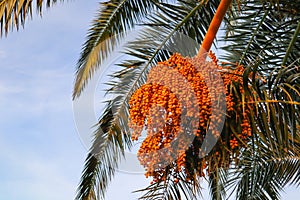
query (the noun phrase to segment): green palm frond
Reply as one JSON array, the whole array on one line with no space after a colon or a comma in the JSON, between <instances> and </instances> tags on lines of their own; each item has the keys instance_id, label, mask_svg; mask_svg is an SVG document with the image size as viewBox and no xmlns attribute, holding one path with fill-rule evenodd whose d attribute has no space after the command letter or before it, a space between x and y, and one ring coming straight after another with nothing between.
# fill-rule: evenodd
<instances>
[{"instance_id":1,"label":"green palm frond","mask_svg":"<svg viewBox=\"0 0 300 200\"><path fill-rule=\"evenodd\" d=\"M159 3L159 0L109 0L111 1L102 2L99 13L88 32L87 39L83 46L81 55L78 61L74 89L73 94L73 98L77 97L80 95L86 84L95 71L114 49L118 41L123 37L127 30L130 30L139 21L153 10L155 3Z\"/></svg>"},{"instance_id":2,"label":"green palm frond","mask_svg":"<svg viewBox=\"0 0 300 200\"><path fill-rule=\"evenodd\" d=\"M228 177L228 171L224 169L220 168L217 168L217 169L209 174L209 183L210 193L211 199L216 200L226 199L226 185L228 181L227 179Z\"/></svg>"},{"instance_id":3,"label":"green palm frond","mask_svg":"<svg viewBox=\"0 0 300 200\"><path fill-rule=\"evenodd\" d=\"M6 35L15 26L18 30L20 26L24 26L27 17L32 15L32 0L1 0L0 3L0 36L2 36L4 31ZM46 5L48 7L50 7L52 2L56 4L57 0L46 0L48 1L40 0L36 0L36 7L37 11L41 14L44 1Z\"/></svg>"},{"instance_id":4,"label":"green palm frond","mask_svg":"<svg viewBox=\"0 0 300 200\"><path fill-rule=\"evenodd\" d=\"M265 82L262 82L255 72L252 76L251 89L247 88L248 91L241 95L247 100L247 96L251 96L256 101L245 101L245 103L252 104L254 107L249 116L251 120L253 132L253 139L249 142L248 147L241 152L239 162L236 168L231 169L231 174L228 183L228 187L235 185L237 199L280 199L280 193L288 183L299 185L299 167L300 131L299 127L300 121L299 111L300 107L300 71L298 66L290 66L275 70L267 76Z\"/></svg>"},{"instance_id":5,"label":"green palm frond","mask_svg":"<svg viewBox=\"0 0 300 200\"><path fill-rule=\"evenodd\" d=\"M98 159L94 156L96 155L89 154L87 157L85 166L83 172L82 179L79 186L78 193L76 199L81 199L94 200L96 199L96 195L94 191L96 191L96 188L94 188L97 180L96 179L97 175L98 177Z\"/></svg>"},{"instance_id":6,"label":"green palm frond","mask_svg":"<svg viewBox=\"0 0 300 200\"><path fill-rule=\"evenodd\" d=\"M299 128L296 127L300 124L299 112L300 104L300 71L297 66L290 66L274 71L272 76L268 77L267 85L267 89L262 90L262 86L255 88L259 98L256 103L257 113L253 115L254 119L252 123L256 123L257 131L261 140L273 151L273 154L280 155L286 155L286 152L290 149L299 148L297 143L293 143L292 139L297 139L297 135L299 134Z\"/></svg>"},{"instance_id":7,"label":"green palm frond","mask_svg":"<svg viewBox=\"0 0 300 200\"><path fill-rule=\"evenodd\" d=\"M299 65L300 57L299 48L300 40L299 29L300 13L298 7L292 7L299 1L259 1L253 0L242 2L240 6L241 10L237 15L232 15L227 26L228 33L229 35L224 38L228 45L223 48L227 51L227 56L223 57L232 62L238 62L248 67L248 71L253 73L251 77L244 77L245 82L243 86L250 84L252 88L244 87L246 94L235 94L240 99L246 99L244 103L247 103L247 96L251 96L254 107L249 116L251 120L254 135L252 141L248 144L248 148L241 152L238 168L233 168L231 172L235 174L229 178L227 188L235 187L236 195L236 199L280 199L280 192L287 183L299 184L299 180L293 176L299 174L299 167L297 158L299 157L299 132L300 84ZM286 65L290 67L281 67Z\"/></svg>"},{"instance_id":8,"label":"green palm frond","mask_svg":"<svg viewBox=\"0 0 300 200\"><path fill-rule=\"evenodd\" d=\"M95 198L92 196L97 196L97 199L104 199L106 190L108 184L112 178L118 165L121 156L124 156L124 150L131 147L131 141L128 128L126 129L128 123L127 118L119 118L116 115L120 114L120 112L114 113L112 112L114 104L117 104L117 99L116 97L115 102L111 100L107 107L102 116L97 129L95 133L95 139L86 160L80 184L79 183L78 191L76 199L81 200L89 200ZM117 118L119 120L114 120Z\"/></svg>"},{"instance_id":9,"label":"green palm frond","mask_svg":"<svg viewBox=\"0 0 300 200\"><path fill-rule=\"evenodd\" d=\"M296 154L299 156L293 156L275 159L273 159L273 160L277 174L278 175L276 175L281 182L281 184L285 186L285 185L289 184L289 183L297 186L298 188L300 185L300 161L299 152Z\"/></svg>"},{"instance_id":10,"label":"green palm frond","mask_svg":"<svg viewBox=\"0 0 300 200\"><path fill-rule=\"evenodd\" d=\"M275 172L270 170L272 170L270 163L264 162L265 158L262 159L261 157L257 155L255 157L255 152L246 152L242 155L246 158L241 161L241 166L243 166L240 172L235 176L240 178L237 185L236 195L236 199L267 199L265 200L274 199L279 199L279 191L280 185L279 180L271 175ZM249 153L250 155L245 154Z\"/></svg>"},{"instance_id":11,"label":"green palm frond","mask_svg":"<svg viewBox=\"0 0 300 200\"><path fill-rule=\"evenodd\" d=\"M178 181L175 182L172 178L167 176L166 181L162 182L154 183L149 186L146 188L136 191L135 192L145 193L138 199L143 200L156 200L160 199L167 200L181 199L192 200L196 200L198 195L200 194L200 185L198 184L201 180L197 179L197 186L192 183L188 181L186 181L186 178L184 174L179 174L181 175L177 177Z\"/></svg>"},{"instance_id":12,"label":"green palm frond","mask_svg":"<svg viewBox=\"0 0 300 200\"><path fill-rule=\"evenodd\" d=\"M238 62L246 66L254 62L260 62L261 67L267 68L280 67L281 64L288 65L299 58L300 44L300 38L299 31L297 27L300 20L300 5L299 1L272 1L251 0L247 1L242 1L234 10L241 10L228 18L226 28L228 32L223 41L226 41L226 45L223 49L227 51L227 56L223 56L224 60Z\"/></svg>"},{"instance_id":13,"label":"green palm frond","mask_svg":"<svg viewBox=\"0 0 300 200\"><path fill-rule=\"evenodd\" d=\"M269 149L262 150L261 148L255 150L253 149L249 149L243 153L243 158L240 162L238 169L234 168L231 175L233 176L228 179L232 182L237 184L235 185L233 184L227 187L234 185L236 190L236 199L265 199L267 200L280 199L280 192L284 190L284 186L285 186L289 183L299 186L299 175L300 171L299 152L297 156L288 156L284 157L276 158L272 155ZM257 151L264 151L264 153L257 153Z\"/></svg>"}]
</instances>

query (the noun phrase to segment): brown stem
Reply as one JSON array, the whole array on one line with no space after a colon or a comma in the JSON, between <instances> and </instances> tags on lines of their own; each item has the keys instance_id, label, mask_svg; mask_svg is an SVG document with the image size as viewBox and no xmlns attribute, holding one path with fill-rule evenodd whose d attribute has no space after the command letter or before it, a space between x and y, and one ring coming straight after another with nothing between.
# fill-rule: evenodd
<instances>
[{"instance_id":1,"label":"brown stem","mask_svg":"<svg viewBox=\"0 0 300 200\"><path fill-rule=\"evenodd\" d=\"M222 21L229 7L232 0L221 0L221 1L213 18L206 34L203 41L200 49L197 55L198 57L202 56L204 60L205 59L207 55L207 53L210 49L214 39L215 38Z\"/></svg>"}]
</instances>

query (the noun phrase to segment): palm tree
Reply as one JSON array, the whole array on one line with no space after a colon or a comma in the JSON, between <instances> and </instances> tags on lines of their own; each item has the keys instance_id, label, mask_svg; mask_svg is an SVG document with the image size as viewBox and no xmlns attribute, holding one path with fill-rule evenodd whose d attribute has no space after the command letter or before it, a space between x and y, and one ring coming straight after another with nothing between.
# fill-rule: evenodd
<instances>
[{"instance_id":1,"label":"palm tree","mask_svg":"<svg viewBox=\"0 0 300 200\"><path fill-rule=\"evenodd\" d=\"M135 29L138 25L144 28L138 38L127 45L126 55L130 56L130 60L124 60L120 65L123 69L113 75L114 81L110 83L112 87L107 92L115 96L108 102L102 115L99 119L95 133L94 141L86 160L76 199L104 199L105 192L126 149L131 147L132 143L129 122L129 100L136 90L144 84L149 70L159 62L167 60L172 54L164 49L176 41L178 32L201 44L204 50L208 51L212 41L216 36L211 32L220 26L211 20L219 13L217 9L221 2L231 2L229 9L221 7L221 11L225 14L222 26L225 33L217 39L222 41L226 44L220 47L215 42L215 47L221 49L225 52L220 58L224 63L224 70L228 65L232 67L243 66L242 81L229 83L228 87L236 104L235 110L227 113L220 139L225 145L230 134L236 134L239 147L226 167L217 165L207 175L212 199L221 199L231 196L230 189L237 199L280 199L279 192L288 184L300 185L300 118L299 114L300 98L300 0L294 0L221 0L204 0L200 1L188 0L112 0L101 3L101 8L89 31L78 62L73 97L77 98L95 72L126 35L125 31ZM193 199L201 191L194 163L198 156L187 152L189 169L196 178L187 181L184 173L179 174L179 180L175 181L171 175L172 170L166 170L167 180L154 182L149 187L142 189L143 195L140 199ZM19 27L19 23L24 24L27 13L31 11L31 1L1 0L0 5L1 34L3 30L7 33L13 26ZM251 127L251 137L244 142L237 134L241 131L241 123L236 120L248 106L252 108L247 111L247 118ZM232 153L231 149L219 148L220 155ZM214 163L216 158L213 153L218 150L213 149L209 157ZM191 53L180 50L190 56L196 55L197 51ZM37 1L38 10L44 1ZM171 169L173 164L165 167ZM113 36L115 40L107 40ZM48 0L47 5L54 1ZM203 53L200 48L199 55Z\"/></svg>"}]
</instances>

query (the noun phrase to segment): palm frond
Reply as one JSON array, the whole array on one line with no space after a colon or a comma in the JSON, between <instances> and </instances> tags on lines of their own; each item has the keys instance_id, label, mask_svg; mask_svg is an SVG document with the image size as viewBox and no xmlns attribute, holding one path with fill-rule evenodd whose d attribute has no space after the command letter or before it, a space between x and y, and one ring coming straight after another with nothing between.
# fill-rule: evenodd
<instances>
[{"instance_id":1,"label":"palm frond","mask_svg":"<svg viewBox=\"0 0 300 200\"><path fill-rule=\"evenodd\" d=\"M240 170L240 173L235 177L240 177L237 187L236 194L236 199L279 199L279 192L280 184L278 179L273 176L269 176L275 172L271 169L272 165L268 166L266 162L264 162L265 158L261 158L261 155L257 155L253 152L246 152L242 155L245 157L241 162L241 166L245 167ZM252 154L248 156L246 153Z\"/></svg>"},{"instance_id":2,"label":"palm frond","mask_svg":"<svg viewBox=\"0 0 300 200\"><path fill-rule=\"evenodd\" d=\"M26 19L28 16L32 16L32 10L33 6L32 4L33 0L1 0L0 3L0 36L2 36L4 31L5 35L6 34L15 27L19 29L20 25L24 26ZM46 0L48 1L40 0L36 0L36 7L37 11L41 14L44 1L45 2L46 6L50 7L52 3L56 3L58 1L56 0Z\"/></svg>"},{"instance_id":3,"label":"palm frond","mask_svg":"<svg viewBox=\"0 0 300 200\"><path fill-rule=\"evenodd\" d=\"M194 199L196 200L199 195L200 194L201 194L200 188L201 190L201 186L199 185L201 180L199 179L196 180L197 185L196 185L190 181L186 181L186 176L182 173L180 173L177 177L175 181L171 175L172 173L172 166L168 166L166 170L170 170L168 173L170 176L167 176L165 181L150 184L149 186L143 189L135 191L134 192L144 193L139 199L151 200L162 199L168 200L179 199L193 200Z\"/></svg>"},{"instance_id":4,"label":"palm frond","mask_svg":"<svg viewBox=\"0 0 300 200\"><path fill-rule=\"evenodd\" d=\"M282 64L284 67L286 63L288 58L289 58L289 56L292 51L293 47L294 47L297 40L298 36L300 32L300 22L299 20L298 25L296 29L292 38L291 39L288 47L284 58L283 59Z\"/></svg>"},{"instance_id":5,"label":"palm frond","mask_svg":"<svg viewBox=\"0 0 300 200\"><path fill-rule=\"evenodd\" d=\"M274 159L271 161L275 164L272 165L275 166L275 169L277 173L276 175L280 181L283 186L284 184L284 186L288 184L296 185L298 188L300 184L300 161L299 152L296 154L299 156L292 156L281 158Z\"/></svg>"},{"instance_id":6,"label":"palm frond","mask_svg":"<svg viewBox=\"0 0 300 200\"><path fill-rule=\"evenodd\" d=\"M217 169L209 174L209 183L210 193L211 199L215 200L219 200L227 198L226 197L226 186L227 182L228 174L227 170L221 168L217 168Z\"/></svg>"},{"instance_id":7,"label":"palm frond","mask_svg":"<svg viewBox=\"0 0 300 200\"><path fill-rule=\"evenodd\" d=\"M243 158L239 164L239 169L234 168L230 173L229 180L236 183L236 199L265 199L267 200L280 199L280 192L284 190L284 186L285 186L289 183L299 186L299 175L300 171L299 160L299 151L297 156L289 156L277 158L272 155L269 149L266 146L263 150L262 148L254 150L255 149L249 149L243 153Z\"/></svg>"},{"instance_id":8,"label":"palm frond","mask_svg":"<svg viewBox=\"0 0 300 200\"><path fill-rule=\"evenodd\" d=\"M73 98L77 97L80 95L86 84L95 71L114 49L117 43L124 35L126 31L130 29L153 9L155 3L159 2L159 0L109 0L111 1L101 2L101 7L97 16L88 32L87 39L83 46L81 55L78 61L74 89L73 94Z\"/></svg>"},{"instance_id":9,"label":"palm frond","mask_svg":"<svg viewBox=\"0 0 300 200\"><path fill-rule=\"evenodd\" d=\"M289 65L294 61L299 58L300 35L298 33L297 28L300 18L300 10L298 9L300 5L298 1L271 1L252 0L248 1L240 1L240 4L235 4L235 10L239 11L229 17L227 21L226 29L228 33L223 40L228 44L222 48L229 53L225 56L222 57L228 61L235 62L237 61L245 66L250 65L259 61L260 63L260 68L268 69L269 68L279 67L283 64ZM291 7L296 4L299 6L297 7Z\"/></svg>"},{"instance_id":10,"label":"palm frond","mask_svg":"<svg viewBox=\"0 0 300 200\"><path fill-rule=\"evenodd\" d=\"M200 186L195 187L193 183L186 181L186 177L185 178L183 174L176 178L179 180L174 180L169 177L167 177L165 182L160 182L151 184L151 185L146 188L136 191L134 192L145 193L138 199L143 200L156 200L160 199L167 200L181 199L192 200L197 200L197 194L201 193L200 192Z\"/></svg>"},{"instance_id":11,"label":"palm frond","mask_svg":"<svg viewBox=\"0 0 300 200\"><path fill-rule=\"evenodd\" d=\"M244 102L255 106L249 115L251 119L253 133L253 137L246 149L241 152L240 158L237 167L232 169L230 179L229 177L230 187L235 182L236 195L237 199L280 199L280 193L288 183L299 185L299 178L296 176L299 175L299 154L300 140L299 135L300 131L299 127L300 89L299 85L300 75L298 66L290 66L275 70L267 76L263 83L256 73L252 74L252 88L242 95L251 96L255 101Z\"/></svg>"},{"instance_id":12,"label":"palm frond","mask_svg":"<svg viewBox=\"0 0 300 200\"><path fill-rule=\"evenodd\" d=\"M128 128L126 129L128 123L127 118L120 118L117 116L121 112L113 113L113 108L114 104L117 104L117 97L114 101L110 101L107 107L102 116L95 134L95 139L86 160L80 184L79 183L78 191L76 199L81 200L93 200L96 195L98 199L104 199L107 186L110 181L114 175L115 171L118 166L119 161L122 155L124 157L124 150L131 147L131 141ZM119 118L118 121L114 119Z\"/></svg>"}]
</instances>

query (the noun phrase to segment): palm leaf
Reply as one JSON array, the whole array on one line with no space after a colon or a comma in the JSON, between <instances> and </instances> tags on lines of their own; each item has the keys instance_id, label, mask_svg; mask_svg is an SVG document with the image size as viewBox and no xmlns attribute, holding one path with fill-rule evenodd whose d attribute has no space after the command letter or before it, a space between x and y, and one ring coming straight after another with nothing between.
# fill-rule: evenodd
<instances>
[{"instance_id":1,"label":"palm leaf","mask_svg":"<svg viewBox=\"0 0 300 200\"><path fill-rule=\"evenodd\" d=\"M239 63L247 66L259 61L261 66L265 69L277 67L281 66L281 64L289 65L294 61L299 58L300 35L298 33L300 28L297 28L300 18L299 1L271 1L252 0L248 1L243 1L238 5L236 5L235 10L241 10L227 19L228 23L226 29L228 33L223 40L228 44L223 49L228 52L226 56L222 56L225 60L234 62L239 61Z\"/></svg>"},{"instance_id":2,"label":"palm leaf","mask_svg":"<svg viewBox=\"0 0 300 200\"><path fill-rule=\"evenodd\" d=\"M223 39L229 44L223 48L227 51L227 55L223 57L229 61L236 62L238 57L239 63L249 68L249 72L252 72L252 77L244 77L244 86L245 94L235 94L236 98L243 99L248 99L247 96L251 97L254 108L249 116L252 122L253 138L249 144L247 149L241 152L240 161L237 168L233 168L231 171L233 175L228 180L227 188L234 188L235 190L237 199L280 199L279 193L287 183L299 184L299 179L294 177L299 173L299 164L298 160L299 154L299 108L300 102L299 89L299 60L300 56L299 51L299 21L300 17L299 6L293 8L299 1L259 1L253 0L241 2L240 6L241 10L229 18L227 26L228 35ZM281 67L281 65L289 65L289 67ZM238 10L239 6L234 9Z\"/></svg>"},{"instance_id":3,"label":"palm leaf","mask_svg":"<svg viewBox=\"0 0 300 200\"><path fill-rule=\"evenodd\" d=\"M255 105L249 116L251 120L253 132L253 138L246 149L241 152L240 159L237 168L232 168L228 188L235 184L236 194L237 199L280 199L280 191L289 183L299 185L299 154L300 140L299 135L300 131L299 126L300 90L299 84L300 78L299 70L297 66L290 66L275 70L268 76L266 82L262 83L259 79L252 79L252 87L251 92L243 94L252 96L258 95L256 102L247 102ZM257 77L254 73L252 77Z\"/></svg>"},{"instance_id":4,"label":"palm leaf","mask_svg":"<svg viewBox=\"0 0 300 200\"><path fill-rule=\"evenodd\" d=\"M242 168L240 172L236 177L240 177L237 187L236 198L239 199L279 199L279 192L278 188L280 188L279 180L270 175L271 171L270 172L271 167L266 167L267 165L262 158L258 155L247 155L245 151L243 155L245 158L241 163ZM246 152L251 154L256 154L253 152Z\"/></svg>"},{"instance_id":5,"label":"palm leaf","mask_svg":"<svg viewBox=\"0 0 300 200\"><path fill-rule=\"evenodd\" d=\"M226 197L226 185L228 181L227 178L228 178L228 174L227 170L221 168L217 168L217 169L209 174L209 183L210 193L211 199L218 200L225 199Z\"/></svg>"},{"instance_id":6,"label":"palm leaf","mask_svg":"<svg viewBox=\"0 0 300 200\"><path fill-rule=\"evenodd\" d=\"M289 183L299 186L299 175L300 171L299 158L299 152L297 156L289 156L277 158L269 155L272 155L269 149L265 149L264 153L256 153L252 150L248 149L250 150L243 152L243 159L242 159L238 169L234 168L231 175L232 175L229 180L236 183L236 199L266 199L270 200L276 199L280 199L280 191L283 191L285 186ZM255 151L263 151L261 149Z\"/></svg>"},{"instance_id":7,"label":"palm leaf","mask_svg":"<svg viewBox=\"0 0 300 200\"><path fill-rule=\"evenodd\" d=\"M124 156L124 151L126 147L129 148L131 147L131 141L129 135L126 133L130 130L126 129L128 123L125 118L117 121L113 119L118 118L117 114L112 113L113 108L115 102L111 101L104 112L102 116L97 129L95 133L95 139L86 160L80 184L78 188L78 192L76 198L84 200L94 199L94 196L97 196L97 199L104 199L107 186L114 174L121 156Z\"/></svg>"},{"instance_id":8,"label":"palm leaf","mask_svg":"<svg viewBox=\"0 0 300 200\"><path fill-rule=\"evenodd\" d=\"M105 112L100 118L93 145L90 151L89 157L92 155L96 155L96 165L94 165L95 159L86 159L85 168L83 172L81 182L78 188L78 193L76 199L88 199L90 194L99 193L100 199L104 197L105 191L109 182L113 176L121 155L125 148L130 148L131 144L128 126L128 103L123 99L127 90L128 83L124 82L124 84L118 84L120 87L113 87L110 92L119 96L108 102ZM105 40L109 37L121 33L127 29L132 27L139 18L144 15L146 10L150 10L150 1L122 1L118 5L116 1L102 3L104 7L91 29L81 57L78 63L79 67L77 73L77 85L74 90L74 96L79 95L87 79L80 74L92 75L92 70L101 63L104 58L113 50L115 43L111 44L112 40ZM125 81L130 82L132 78L127 76L126 73L121 72L115 75L120 77ZM96 62L90 62L94 59L93 56L99 56ZM121 39L121 36L114 37L113 41ZM135 66L140 64L129 64ZM117 29L119 25L122 29ZM104 47L106 45L110 46L108 48ZM104 159L110 157L114 159ZM116 85L115 82L110 84ZM141 5L141 9L138 9Z\"/></svg>"},{"instance_id":9,"label":"palm leaf","mask_svg":"<svg viewBox=\"0 0 300 200\"><path fill-rule=\"evenodd\" d=\"M0 36L2 36L4 31L6 35L15 26L18 30L20 26L24 26L27 17L32 15L32 0L1 0L0 3ZM45 1L41 0L36 0L36 7L37 11L41 14L44 1L46 5L48 7L50 7L52 2L56 4L57 0L49 0Z\"/></svg>"},{"instance_id":10,"label":"palm leaf","mask_svg":"<svg viewBox=\"0 0 300 200\"><path fill-rule=\"evenodd\" d=\"M97 16L88 32L87 39L83 46L81 54L77 64L77 69L76 73L75 84L73 94L73 98L78 97L81 93L85 86L87 82L94 73L96 69L100 66L103 61L114 49L118 41L124 36L125 32L131 28L154 8L154 3L159 2L159 0L109 0L111 1L102 2L101 5L98 16Z\"/></svg>"},{"instance_id":11,"label":"palm leaf","mask_svg":"<svg viewBox=\"0 0 300 200\"><path fill-rule=\"evenodd\" d=\"M171 177L167 177L165 182L160 182L151 184L151 185L146 188L136 191L135 192L145 193L138 199L143 200L155 200L162 199L169 200L178 199L195 200L197 199L197 195L200 194L200 185L195 186L194 184L188 181L186 181L186 178L184 174L180 174L180 176L176 178L179 180L175 182ZM196 182L200 182L199 178Z\"/></svg>"}]
</instances>

